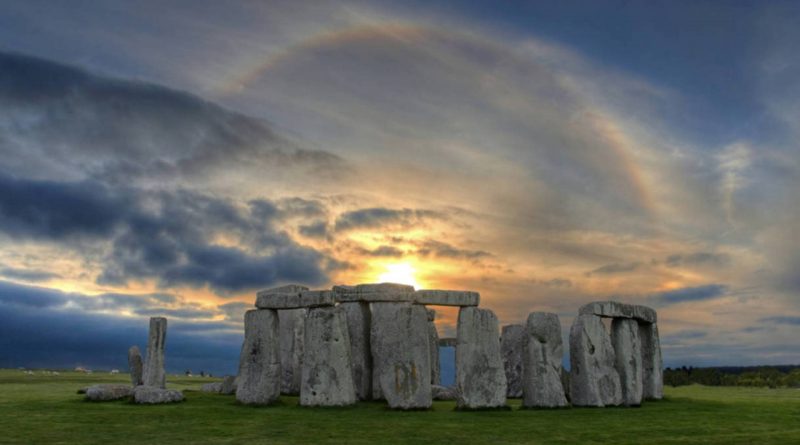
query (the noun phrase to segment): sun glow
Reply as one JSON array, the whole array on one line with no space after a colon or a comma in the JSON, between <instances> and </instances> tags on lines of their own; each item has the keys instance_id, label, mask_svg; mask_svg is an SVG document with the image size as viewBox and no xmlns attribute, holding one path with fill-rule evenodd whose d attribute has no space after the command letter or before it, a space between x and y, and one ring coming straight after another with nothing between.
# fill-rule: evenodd
<instances>
[{"instance_id":1,"label":"sun glow","mask_svg":"<svg viewBox=\"0 0 800 445\"><path fill-rule=\"evenodd\" d=\"M417 289L421 288L416 278L416 270L408 263L397 263L395 264L387 264L385 267L385 271L378 276L378 282L388 282L412 285Z\"/></svg>"}]
</instances>

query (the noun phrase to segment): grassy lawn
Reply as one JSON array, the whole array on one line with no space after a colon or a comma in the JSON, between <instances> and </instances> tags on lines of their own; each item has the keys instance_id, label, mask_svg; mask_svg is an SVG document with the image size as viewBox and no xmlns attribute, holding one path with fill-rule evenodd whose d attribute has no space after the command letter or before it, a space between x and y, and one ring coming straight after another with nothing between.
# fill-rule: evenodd
<instances>
[{"instance_id":1,"label":"grassy lawn","mask_svg":"<svg viewBox=\"0 0 800 445\"><path fill-rule=\"evenodd\" d=\"M155 406L140 406L125 402L88 403L75 390L93 383L127 382L127 375L63 373L59 376L27 375L17 370L0 370L0 443L41 444L172 444L227 444L398 443L453 443L459 445L474 443L649 443L787 444L800 442L800 389L719 388L698 386L666 388L666 400L647 403L639 408L536 410L519 410L519 400L511 400L512 411L455 412L453 402L435 402L433 410L425 412L400 412L388 410L383 403L361 403L354 407L339 409L298 407L296 398L286 397L276 406L255 408L237 405L233 396L199 393L199 385L212 379L172 377L168 386L186 390L186 401L178 404Z\"/></svg>"}]
</instances>

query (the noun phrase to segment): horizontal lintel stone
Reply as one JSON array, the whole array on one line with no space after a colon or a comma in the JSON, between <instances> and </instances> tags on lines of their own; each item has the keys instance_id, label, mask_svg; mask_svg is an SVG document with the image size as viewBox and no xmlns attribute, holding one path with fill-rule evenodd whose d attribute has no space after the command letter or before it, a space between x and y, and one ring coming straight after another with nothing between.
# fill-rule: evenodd
<instances>
[{"instance_id":1,"label":"horizontal lintel stone","mask_svg":"<svg viewBox=\"0 0 800 445\"><path fill-rule=\"evenodd\" d=\"M415 303L427 305L454 306L458 306L462 307L469 306L479 306L480 296L478 292L466 291L442 290L419 290L415 292Z\"/></svg>"},{"instance_id":2,"label":"horizontal lintel stone","mask_svg":"<svg viewBox=\"0 0 800 445\"><path fill-rule=\"evenodd\" d=\"M255 306L260 309L275 309L273 310L306 308L335 305L336 300L332 291L322 290L309 291L308 289L297 293L265 293L259 292Z\"/></svg>"},{"instance_id":3,"label":"horizontal lintel stone","mask_svg":"<svg viewBox=\"0 0 800 445\"><path fill-rule=\"evenodd\" d=\"M655 310L646 306L627 304L614 301L602 301L589 303L581 307L579 311L579 315L594 315L602 317L615 318L629 318L648 323L657 323L657 314Z\"/></svg>"}]
</instances>

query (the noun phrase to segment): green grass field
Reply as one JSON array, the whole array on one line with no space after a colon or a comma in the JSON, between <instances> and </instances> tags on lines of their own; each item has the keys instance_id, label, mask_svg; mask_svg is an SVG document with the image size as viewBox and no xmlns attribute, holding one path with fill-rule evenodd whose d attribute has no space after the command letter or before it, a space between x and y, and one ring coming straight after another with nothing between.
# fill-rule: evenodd
<instances>
[{"instance_id":1,"label":"green grass field","mask_svg":"<svg viewBox=\"0 0 800 445\"><path fill-rule=\"evenodd\" d=\"M361 403L354 407L339 409L298 407L296 398L286 397L276 406L258 408L237 405L233 396L199 393L199 385L212 379L172 377L168 386L186 390L186 401L178 404L155 406L139 406L124 401L99 403L87 402L75 390L93 383L126 382L127 375L63 373L59 376L27 375L18 370L0 370L0 443L39 444L249 444L380 443L451 443L459 445L475 443L605 443L616 444L637 443L800 444L800 390L703 387L699 386L667 388L665 401L647 403L639 408L536 410L519 410L519 400L511 400L512 411L456 412L452 402L435 402L433 410L425 412L400 412L388 410L383 403Z\"/></svg>"}]
</instances>

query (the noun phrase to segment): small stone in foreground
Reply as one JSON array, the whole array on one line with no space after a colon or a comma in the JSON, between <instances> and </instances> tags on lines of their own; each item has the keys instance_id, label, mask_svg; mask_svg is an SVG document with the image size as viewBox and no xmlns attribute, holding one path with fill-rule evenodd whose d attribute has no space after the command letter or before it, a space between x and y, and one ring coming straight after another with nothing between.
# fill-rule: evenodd
<instances>
[{"instance_id":1,"label":"small stone in foreground","mask_svg":"<svg viewBox=\"0 0 800 445\"><path fill-rule=\"evenodd\" d=\"M106 384L100 384L88 387L85 392L87 400L96 401L111 401L126 398L131 396L133 389L130 385Z\"/></svg>"},{"instance_id":2,"label":"small stone in foreground","mask_svg":"<svg viewBox=\"0 0 800 445\"><path fill-rule=\"evenodd\" d=\"M138 386L133 390L134 400L136 404L161 404L179 402L184 400L184 397L181 391L170 389L165 389L149 386Z\"/></svg>"},{"instance_id":3,"label":"small stone in foreground","mask_svg":"<svg viewBox=\"0 0 800 445\"><path fill-rule=\"evenodd\" d=\"M236 393L236 380L237 380L236 376L229 376L224 377L221 383L219 393L226 395L232 395Z\"/></svg>"},{"instance_id":4,"label":"small stone in foreground","mask_svg":"<svg viewBox=\"0 0 800 445\"><path fill-rule=\"evenodd\" d=\"M220 393L222 387L222 383L223 382L219 381L217 382L213 382L204 384L200 387L202 392L216 393Z\"/></svg>"}]
</instances>

